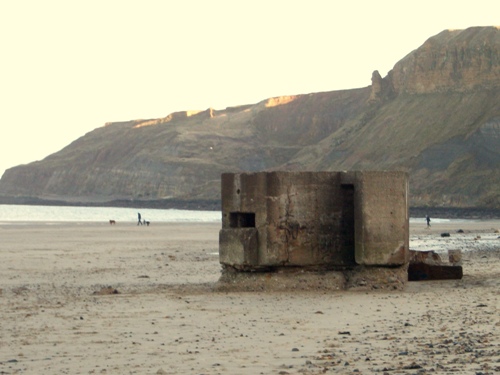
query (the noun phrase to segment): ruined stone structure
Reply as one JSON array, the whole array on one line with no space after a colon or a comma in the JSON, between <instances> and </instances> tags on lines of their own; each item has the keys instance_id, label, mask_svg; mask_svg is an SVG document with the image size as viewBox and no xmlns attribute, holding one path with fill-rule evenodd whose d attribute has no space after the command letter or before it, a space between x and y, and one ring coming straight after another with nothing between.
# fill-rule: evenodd
<instances>
[{"instance_id":1,"label":"ruined stone structure","mask_svg":"<svg viewBox=\"0 0 500 375\"><path fill-rule=\"evenodd\" d=\"M406 269L409 258L408 175L403 172L357 172L266 172L233 174L227 173L222 175L222 228L220 232L219 257L225 273L242 274L251 272L254 276L263 272L285 273L290 274L293 270L303 272L336 272L335 288L353 287L363 285L380 287L374 284L395 284L399 287L406 282Z\"/></svg>"}]
</instances>

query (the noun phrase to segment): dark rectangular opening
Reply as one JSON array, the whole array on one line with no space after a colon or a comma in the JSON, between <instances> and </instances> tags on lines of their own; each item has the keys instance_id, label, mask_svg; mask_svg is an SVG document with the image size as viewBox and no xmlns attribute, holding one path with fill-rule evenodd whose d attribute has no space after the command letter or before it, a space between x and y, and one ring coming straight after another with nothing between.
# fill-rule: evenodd
<instances>
[{"instance_id":1,"label":"dark rectangular opening","mask_svg":"<svg viewBox=\"0 0 500 375\"><path fill-rule=\"evenodd\" d=\"M255 213L234 212L230 212L230 227L233 228L242 228L255 227Z\"/></svg>"},{"instance_id":2,"label":"dark rectangular opening","mask_svg":"<svg viewBox=\"0 0 500 375\"><path fill-rule=\"evenodd\" d=\"M346 250L345 255L350 263L355 263L355 225L354 202L354 191L355 193L354 185L350 184L341 184L342 204L342 212L341 229L340 227L342 247Z\"/></svg>"}]
</instances>

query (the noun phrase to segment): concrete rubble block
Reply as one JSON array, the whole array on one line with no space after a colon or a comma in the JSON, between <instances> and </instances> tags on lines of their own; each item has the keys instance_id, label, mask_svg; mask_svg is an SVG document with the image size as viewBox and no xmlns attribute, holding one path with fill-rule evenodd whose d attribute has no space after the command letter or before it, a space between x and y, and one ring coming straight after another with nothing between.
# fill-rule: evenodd
<instances>
[{"instance_id":1,"label":"concrete rubble block","mask_svg":"<svg viewBox=\"0 0 500 375\"><path fill-rule=\"evenodd\" d=\"M442 259L440 255L434 251L430 250L428 251L424 251L410 250L410 263L424 263L432 265L438 264L442 264Z\"/></svg>"},{"instance_id":2,"label":"concrete rubble block","mask_svg":"<svg viewBox=\"0 0 500 375\"><path fill-rule=\"evenodd\" d=\"M461 262L461 254L460 250L450 250L448 253L449 263L444 262L440 256L435 251L420 251L410 250L410 260L408 268L408 281L442 280L453 280L462 279L463 275L463 271L462 267L459 263Z\"/></svg>"},{"instance_id":3,"label":"concrete rubble block","mask_svg":"<svg viewBox=\"0 0 500 375\"><path fill-rule=\"evenodd\" d=\"M461 250L448 250L448 259L451 265L462 265L462 254Z\"/></svg>"},{"instance_id":4,"label":"concrete rubble block","mask_svg":"<svg viewBox=\"0 0 500 375\"><path fill-rule=\"evenodd\" d=\"M410 263L408 270L408 281L442 280L457 280L462 279L463 275L463 271L462 266L442 265L434 265L423 263Z\"/></svg>"}]
</instances>

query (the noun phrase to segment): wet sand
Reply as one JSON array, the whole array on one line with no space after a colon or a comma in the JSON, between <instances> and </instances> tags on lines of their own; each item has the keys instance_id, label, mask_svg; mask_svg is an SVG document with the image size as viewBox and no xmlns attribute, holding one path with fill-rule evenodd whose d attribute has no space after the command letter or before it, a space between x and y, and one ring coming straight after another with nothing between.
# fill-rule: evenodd
<instances>
[{"instance_id":1,"label":"wet sand","mask_svg":"<svg viewBox=\"0 0 500 375\"><path fill-rule=\"evenodd\" d=\"M0 225L0 374L317 374L328 373L351 374L419 374L424 373L493 374L500 372L500 257L499 220L455 224L439 223L427 229L424 223L411 224L410 248L443 252L450 248L463 250L464 279L460 280L412 282L402 291L362 291L217 292L213 288L220 275L218 256L218 224L153 224L148 227L139 227L132 223L70 223ZM449 232L451 237L440 237L442 232Z\"/></svg>"}]
</instances>

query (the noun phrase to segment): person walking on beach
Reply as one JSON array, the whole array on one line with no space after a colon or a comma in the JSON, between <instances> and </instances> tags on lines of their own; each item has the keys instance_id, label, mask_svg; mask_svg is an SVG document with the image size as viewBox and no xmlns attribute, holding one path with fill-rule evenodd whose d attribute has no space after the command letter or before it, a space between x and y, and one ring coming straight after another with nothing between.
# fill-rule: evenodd
<instances>
[{"instance_id":1,"label":"person walking on beach","mask_svg":"<svg viewBox=\"0 0 500 375\"><path fill-rule=\"evenodd\" d=\"M431 227L430 223L431 219L430 219L429 215L426 215L427 228L430 228Z\"/></svg>"},{"instance_id":2,"label":"person walking on beach","mask_svg":"<svg viewBox=\"0 0 500 375\"><path fill-rule=\"evenodd\" d=\"M141 214L139 212L138 214L138 224L136 225L143 225L142 222L141 218Z\"/></svg>"}]
</instances>

